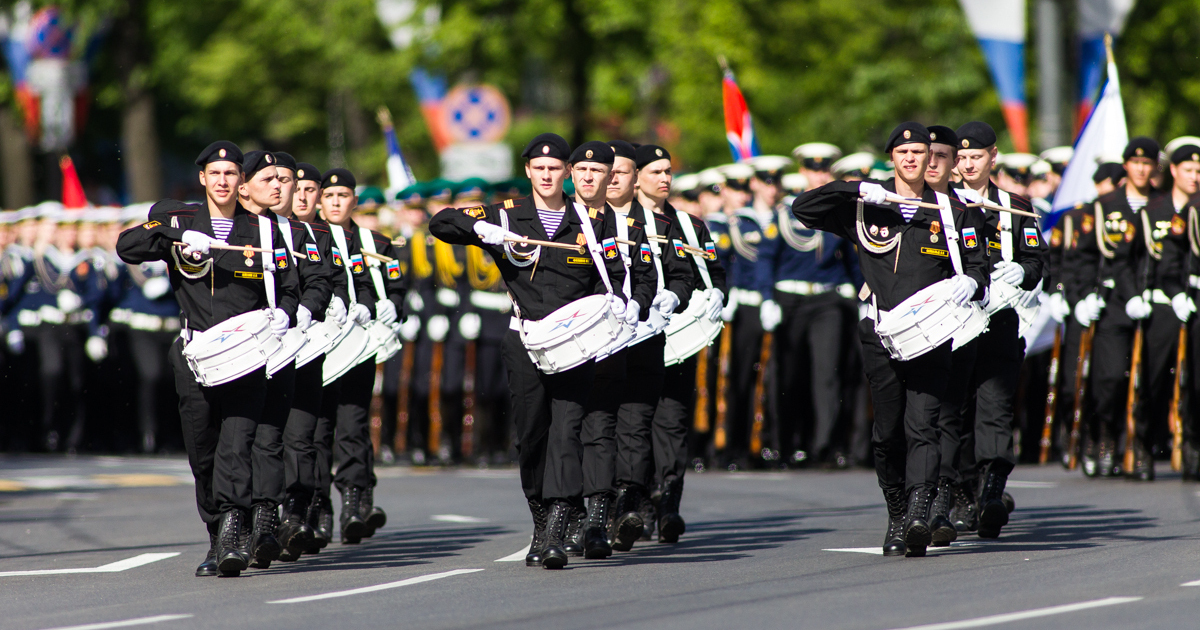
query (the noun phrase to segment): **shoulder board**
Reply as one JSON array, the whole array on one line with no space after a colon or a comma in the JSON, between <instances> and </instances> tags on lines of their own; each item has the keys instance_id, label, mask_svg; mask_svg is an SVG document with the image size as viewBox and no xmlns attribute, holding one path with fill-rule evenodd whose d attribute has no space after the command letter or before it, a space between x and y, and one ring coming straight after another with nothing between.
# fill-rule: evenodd
<instances>
[{"instance_id":1,"label":"shoulder board","mask_svg":"<svg viewBox=\"0 0 1200 630\"><path fill-rule=\"evenodd\" d=\"M626 219L628 227L632 227L636 225L636 220L635 218L631 216L627 216Z\"/></svg>"},{"instance_id":2,"label":"shoulder board","mask_svg":"<svg viewBox=\"0 0 1200 630\"><path fill-rule=\"evenodd\" d=\"M588 215L590 219L596 219L603 212L599 210L594 208L589 208Z\"/></svg>"},{"instance_id":3,"label":"shoulder board","mask_svg":"<svg viewBox=\"0 0 1200 630\"><path fill-rule=\"evenodd\" d=\"M508 199L503 202L503 205L504 209L511 209L515 207L515 203L513 199Z\"/></svg>"},{"instance_id":4,"label":"shoulder board","mask_svg":"<svg viewBox=\"0 0 1200 630\"><path fill-rule=\"evenodd\" d=\"M189 204L175 200L167 199L156 203L152 206L147 214L148 216L156 214L166 214L176 216L195 214L200 208L200 204Z\"/></svg>"}]
</instances>

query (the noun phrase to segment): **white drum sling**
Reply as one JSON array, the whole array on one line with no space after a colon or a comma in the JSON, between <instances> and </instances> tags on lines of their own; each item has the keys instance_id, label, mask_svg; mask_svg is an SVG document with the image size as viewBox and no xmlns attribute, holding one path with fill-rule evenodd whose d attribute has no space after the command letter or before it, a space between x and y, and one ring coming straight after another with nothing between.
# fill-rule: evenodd
<instances>
[{"instance_id":1,"label":"white drum sling","mask_svg":"<svg viewBox=\"0 0 1200 630\"><path fill-rule=\"evenodd\" d=\"M268 375L272 375L293 362L306 341L304 333L295 327L288 329L283 336L279 347L270 357L266 366ZM270 258L274 250L270 221L265 218L270 214L260 216L259 225L261 246L272 251L262 253L264 260L264 269L269 265L273 271L274 265ZM276 217L285 241L286 251L285 256L290 256L294 248L291 236L290 223L286 217ZM272 309L276 307L274 274L264 274L269 305Z\"/></svg>"},{"instance_id":2,"label":"white drum sling","mask_svg":"<svg viewBox=\"0 0 1200 630\"><path fill-rule=\"evenodd\" d=\"M327 352L323 367L323 385L329 385L359 363L358 359L364 352L370 341L368 333L350 317L342 328L332 348ZM350 267L350 257L345 235L341 227L330 224L330 230L334 240L334 245L339 251L347 275L349 303L348 309L352 311L356 301L353 276Z\"/></svg>"},{"instance_id":3,"label":"white drum sling","mask_svg":"<svg viewBox=\"0 0 1200 630\"><path fill-rule=\"evenodd\" d=\"M666 338L664 353L664 365L669 366L680 363L711 344L719 336L724 325L723 321L713 322L707 315L707 304L711 296L718 291L714 288L705 259L694 251L691 255L706 289L696 289L691 296L687 307L683 312L672 315L665 330ZM689 246L699 250L703 250L689 216L677 208L677 217Z\"/></svg>"},{"instance_id":4,"label":"white drum sling","mask_svg":"<svg viewBox=\"0 0 1200 630\"><path fill-rule=\"evenodd\" d=\"M377 365L383 363L393 356L401 349L402 345L399 334L390 326L376 320L371 322L366 326L370 340L363 356L360 357L360 362L367 360L373 356ZM368 255L366 262L378 300L382 301L387 300L386 293L379 267L380 261ZM365 228L359 228L363 251L372 254L377 254L371 232Z\"/></svg>"}]
</instances>

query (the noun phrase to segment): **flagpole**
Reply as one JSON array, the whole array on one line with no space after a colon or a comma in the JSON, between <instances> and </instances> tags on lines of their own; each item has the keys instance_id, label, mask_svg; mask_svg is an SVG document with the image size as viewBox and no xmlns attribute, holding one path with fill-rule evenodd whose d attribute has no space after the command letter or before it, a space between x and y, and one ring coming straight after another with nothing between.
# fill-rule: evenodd
<instances>
[{"instance_id":1,"label":"flagpole","mask_svg":"<svg viewBox=\"0 0 1200 630\"><path fill-rule=\"evenodd\" d=\"M1115 65L1115 59L1113 51L1112 42L1113 42L1111 33L1106 32L1104 38L1104 42L1106 53L1107 63L1111 65Z\"/></svg>"}]
</instances>

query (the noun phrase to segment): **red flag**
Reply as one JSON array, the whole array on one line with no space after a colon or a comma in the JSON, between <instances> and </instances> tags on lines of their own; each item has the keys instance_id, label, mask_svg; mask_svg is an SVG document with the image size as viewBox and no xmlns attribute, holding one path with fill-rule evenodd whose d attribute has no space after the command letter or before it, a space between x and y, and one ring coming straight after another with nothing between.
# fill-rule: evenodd
<instances>
[{"instance_id":1,"label":"red flag","mask_svg":"<svg viewBox=\"0 0 1200 630\"><path fill-rule=\"evenodd\" d=\"M73 162L69 156L64 155L60 160L60 168L63 176L62 195L62 202L65 208L72 209L85 208L88 203Z\"/></svg>"},{"instance_id":2,"label":"red flag","mask_svg":"<svg viewBox=\"0 0 1200 630\"><path fill-rule=\"evenodd\" d=\"M754 133L751 115L745 100L731 70L725 68L723 83L723 97L724 115L726 132L732 155L735 162L759 155L759 149L756 137Z\"/></svg>"}]
</instances>

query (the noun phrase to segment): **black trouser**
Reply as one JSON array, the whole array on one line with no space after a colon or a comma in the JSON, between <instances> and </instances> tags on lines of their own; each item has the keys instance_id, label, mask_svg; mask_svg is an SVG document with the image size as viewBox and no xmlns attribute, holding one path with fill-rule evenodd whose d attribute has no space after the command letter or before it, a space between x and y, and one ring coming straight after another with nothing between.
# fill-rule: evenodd
<instances>
[{"instance_id":1,"label":"black trouser","mask_svg":"<svg viewBox=\"0 0 1200 630\"><path fill-rule=\"evenodd\" d=\"M266 399L262 418L258 425L253 450L253 499L255 503L266 501L282 504L285 492L285 479L284 434L293 403L296 369L293 361L266 380Z\"/></svg>"},{"instance_id":2,"label":"black trouser","mask_svg":"<svg viewBox=\"0 0 1200 630\"><path fill-rule=\"evenodd\" d=\"M1079 364L1079 353L1082 334L1086 329L1072 316L1066 318L1060 351L1059 370L1055 408L1055 421L1058 425L1055 438L1060 452L1065 453L1069 450L1070 433L1074 422L1074 410L1077 393L1076 375Z\"/></svg>"},{"instance_id":3,"label":"black trouser","mask_svg":"<svg viewBox=\"0 0 1200 630\"><path fill-rule=\"evenodd\" d=\"M872 446L879 485L884 489L904 487L907 493L919 488L932 489L936 486L940 463L938 420L941 401L951 368L951 342L947 342L923 355L905 362L892 360L874 330L874 320L865 319L858 323L866 376L871 386L874 414Z\"/></svg>"},{"instance_id":4,"label":"black trouser","mask_svg":"<svg viewBox=\"0 0 1200 630\"><path fill-rule=\"evenodd\" d=\"M733 331L730 355L730 367L726 384L726 460L736 460L748 456L755 404L754 397L757 374L755 367L760 359L763 332L760 317L760 307L743 305L738 306L731 324ZM766 369L765 365L758 369Z\"/></svg>"},{"instance_id":5,"label":"black trouser","mask_svg":"<svg viewBox=\"0 0 1200 630\"><path fill-rule=\"evenodd\" d=\"M1183 436L1186 441L1194 446L1200 445L1200 378L1198 378L1200 367L1200 317L1193 316L1188 325L1188 354L1186 358L1185 381L1185 387L1183 393L1185 400L1185 411L1183 415Z\"/></svg>"},{"instance_id":6,"label":"black trouser","mask_svg":"<svg viewBox=\"0 0 1200 630\"><path fill-rule=\"evenodd\" d=\"M652 482L654 457L652 439L653 419L662 389L665 368L664 363L665 334L658 334L626 350L626 380L617 417L616 433L617 441L616 483L617 487L642 486Z\"/></svg>"},{"instance_id":7,"label":"black trouser","mask_svg":"<svg viewBox=\"0 0 1200 630\"><path fill-rule=\"evenodd\" d=\"M152 443L158 444L161 438L158 426L158 416L161 405L159 394L167 376L166 361L170 346L179 336L175 333L159 331L149 331L129 329L128 334L129 345L133 366L137 376L136 398L138 426L143 445L147 445L146 436L150 436Z\"/></svg>"},{"instance_id":8,"label":"black trouser","mask_svg":"<svg viewBox=\"0 0 1200 630\"><path fill-rule=\"evenodd\" d=\"M52 432L56 434L57 448L77 449L81 444L85 422L85 407L83 393L83 367L84 358L83 341L76 326L69 324L44 324L26 329L26 335L35 337L38 354L38 372L41 388L41 438L46 441Z\"/></svg>"},{"instance_id":9,"label":"black trouser","mask_svg":"<svg viewBox=\"0 0 1200 630\"><path fill-rule=\"evenodd\" d=\"M1142 357L1140 388L1135 413L1137 438L1145 449L1152 449L1167 429L1167 416L1173 398L1174 370L1177 360L1178 338L1181 324L1170 305L1153 304L1151 317L1146 321Z\"/></svg>"},{"instance_id":10,"label":"black trouser","mask_svg":"<svg viewBox=\"0 0 1200 630\"><path fill-rule=\"evenodd\" d=\"M583 485L583 496L589 496L599 493L613 494L616 474L617 442L617 418L626 385L626 350L624 349L595 363L593 383L590 392L581 431L581 439L583 447L582 463Z\"/></svg>"},{"instance_id":11,"label":"black trouser","mask_svg":"<svg viewBox=\"0 0 1200 630\"><path fill-rule=\"evenodd\" d=\"M252 450L257 426L265 405L266 386L265 369L261 369L228 383L212 387L201 387L182 356L183 341L179 339L171 346L169 358L174 374L184 441L194 478L198 511L203 521L209 524L216 523L221 514L235 508L249 511L252 501Z\"/></svg>"},{"instance_id":12,"label":"black trouser","mask_svg":"<svg viewBox=\"0 0 1200 630\"><path fill-rule=\"evenodd\" d=\"M655 470L655 482L664 485L676 479L682 479L686 471L688 460L688 448L687 441L696 401L697 355L693 355L682 362L665 368L661 393L653 420L652 435Z\"/></svg>"},{"instance_id":13,"label":"black trouser","mask_svg":"<svg viewBox=\"0 0 1200 630\"><path fill-rule=\"evenodd\" d=\"M510 419L508 415L509 401L507 374L502 356L502 344L511 316L506 312L481 310L482 330L476 345L475 418L474 430L475 450L476 455L492 454L507 455L510 445Z\"/></svg>"},{"instance_id":14,"label":"black trouser","mask_svg":"<svg viewBox=\"0 0 1200 630\"><path fill-rule=\"evenodd\" d=\"M373 471L374 455L370 438L368 412L373 388L376 364L371 358L348 371L333 382L323 388L319 414L314 432L316 490L329 497L331 484L336 484L340 492L345 492L350 486L364 488L374 486L375 478ZM331 476L334 459L338 462L337 476Z\"/></svg>"},{"instance_id":15,"label":"black trouser","mask_svg":"<svg viewBox=\"0 0 1200 630\"><path fill-rule=\"evenodd\" d=\"M515 424L519 467L523 490L527 498L542 500L581 498L583 490L581 428L596 363L589 361L575 368L555 374L545 374L537 370L523 345L517 332L509 330L503 342L503 357L508 370L512 399L511 411Z\"/></svg>"},{"instance_id":16,"label":"black trouser","mask_svg":"<svg viewBox=\"0 0 1200 630\"><path fill-rule=\"evenodd\" d=\"M776 449L786 458L798 450L807 450L819 461L825 461L832 455L831 448L835 427L840 414L841 382L842 331L844 312L841 296L834 292L805 297L776 291L775 298L782 310L782 320L774 332L774 363L777 370L778 412L776 416L774 441Z\"/></svg>"},{"instance_id":17,"label":"black trouser","mask_svg":"<svg viewBox=\"0 0 1200 630\"><path fill-rule=\"evenodd\" d=\"M988 329L977 338L977 356L965 402L966 406L963 415L960 465L959 469L964 478L970 478L973 472L984 473L990 470L1007 475L1017 463L1013 441L1014 408L1018 379L1025 352L1025 340L1018 335L1019 319L1014 309L1009 308L997 312L991 316Z\"/></svg>"},{"instance_id":18,"label":"black trouser","mask_svg":"<svg viewBox=\"0 0 1200 630\"><path fill-rule=\"evenodd\" d=\"M285 492L311 497L316 485L315 469L316 459L315 433L318 415L320 414L323 389L322 378L324 355L322 355L295 370L295 386L290 410L283 435L284 453Z\"/></svg>"},{"instance_id":19,"label":"black trouser","mask_svg":"<svg viewBox=\"0 0 1200 630\"><path fill-rule=\"evenodd\" d=\"M410 342L404 340L404 347L384 363L383 381L381 391L382 398L381 411L380 442L381 448L392 448L395 442L397 427L398 408L401 387L409 387L408 383L400 384L400 377L405 354L414 352ZM405 437L407 446L407 435Z\"/></svg>"},{"instance_id":20,"label":"black trouser","mask_svg":"<svg viewBox=\"0 0 1200 630\"><path fill-rule=\"evenodd\" d=\"M947 477L957 484L963 477L959 474L963 469L963 453L962 449L964 416L970 383L977 357L979 339L975 338L952 352L951 363L951 370L941 402L938 423L940 438L940 477ZM967 461L974 462L973 449Z\"/></svg>"},{"instance_id":21,"label":"black trouser","mask_svg":"<svg viewBox=\"0 0 1200 630\"><path fill-rule=\"evenodd\" d=\"M464 410L464 394L463 394L467 340L462 337L458 329L458 318L451 316L452 326L443 345L443 363L440 378L440 409L445 440L440 446L448 447L452 461L459 461L462 456L462 442Z\"/></svg>"},{"instance_id":22,"label":"black trouser","mask_svg":"<svg viewBox=\"0 0 1200 630\"><path fill-rule=\"evenodd\" d=\"M1123 305L1114 300L1103 311L1093 339L1089 384L1087 390L1088 431L1093 439L1099 439L1101 427L1106 427L1109 436L1114 438L1119 435L1125 416L1125 404L1127 397L1128 374L1131 364L1132 342L1135 324L1126 316Z\"/></svg>"},{"instance_id":23,"label":"black trouser","mask_svg":"<svg viewBox=\"0 0 1200 630\"><path fill-rule=\"evenodd\" d=\"M402 385L408 387L410 395L407 446L410 451L427 450L430 419L430 380L432 369L433 342L428 338L425 327L426 317L418 337L413 343L414 356L410 382ZM431 457L437 453L429 453Z\"/></svg>"}]
</instances>

